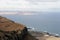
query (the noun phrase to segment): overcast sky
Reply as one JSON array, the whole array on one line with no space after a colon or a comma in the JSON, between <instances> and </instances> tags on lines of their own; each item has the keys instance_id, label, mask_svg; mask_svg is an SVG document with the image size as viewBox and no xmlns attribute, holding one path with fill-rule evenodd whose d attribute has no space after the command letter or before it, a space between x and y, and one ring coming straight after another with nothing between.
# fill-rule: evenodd
<instances>
[{"instance_id":1,"label":"overcast sky","mask_svg":"<svg viewBox=\"0 0 60 40\"><path fill-rule=\"evenodd\" d=\"M0 10L6 10L4 11L9 10L9 11L12 10L10 11L14 10L25 11L40 11L47 12L45 11L50 12L52 11L53 13L53 11L58 12L60 11L60 0L0 0Z\"/></svg>"}]
</instances>

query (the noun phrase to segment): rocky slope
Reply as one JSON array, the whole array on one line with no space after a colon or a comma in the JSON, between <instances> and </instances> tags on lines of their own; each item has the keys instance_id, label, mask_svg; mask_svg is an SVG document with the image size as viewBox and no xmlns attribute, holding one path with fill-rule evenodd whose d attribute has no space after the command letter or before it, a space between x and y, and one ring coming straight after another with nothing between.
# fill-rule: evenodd
<instances>
[{"instance_id":1,"label":"rocky slope","mask_svg":"<svg viewBox=\"0 0 60 40\"><path fill-rule=\"evenodd\" d=\"M25 25L20 24L10 20L4 17L1 17L0 15L0 40L37 40L37 39L29 34L27 29Z\"/></svg>"}]
</instances>

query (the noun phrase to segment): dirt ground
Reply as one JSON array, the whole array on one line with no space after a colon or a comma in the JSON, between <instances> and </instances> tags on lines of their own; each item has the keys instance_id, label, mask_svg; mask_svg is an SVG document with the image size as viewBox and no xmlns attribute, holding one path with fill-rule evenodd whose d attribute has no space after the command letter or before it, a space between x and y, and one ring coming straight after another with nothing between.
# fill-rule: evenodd
<instances>
[{"instance_id":1,"label":"dirt ground","mask_svg":"<svg viewBox=\"0 0 60 40\"><path fill-rule=\"evenodd\" d=\"M45 39L47 40L60 40L60 38L51 36L47 38Z\"/></svg>"},{"instance_id":2,"label":"dirt ground","mask_svg":"<svg viewBox=\"0 0 60 40\"><path fill-rule=\"evenodd\" d=\"M49 36L46 36L42 37L35 37L39 40L60 40L60 37Z\"/></svg>"}]
</instances>

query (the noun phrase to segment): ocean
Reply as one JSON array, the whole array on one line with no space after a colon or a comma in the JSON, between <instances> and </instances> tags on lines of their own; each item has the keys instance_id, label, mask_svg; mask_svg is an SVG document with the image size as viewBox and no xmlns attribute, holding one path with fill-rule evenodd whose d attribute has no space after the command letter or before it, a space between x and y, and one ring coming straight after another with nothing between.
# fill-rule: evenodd
<instances>
[{"instance_id":1,"label":"ocean","mask_svg":"<svg viewBox=\"0 0 60 40\"><path fill-rule=\"evenodd\" d=\"M34 32L35 31L46 31L52 33L60 34L60 13L41 13L38 15L1 15L8 18L16 22L21 23L25 25L27 26L25 27L32 28L34 28ZM32 30L33 30L33 29L32 29Z\"/></svg>"}]
</instances>

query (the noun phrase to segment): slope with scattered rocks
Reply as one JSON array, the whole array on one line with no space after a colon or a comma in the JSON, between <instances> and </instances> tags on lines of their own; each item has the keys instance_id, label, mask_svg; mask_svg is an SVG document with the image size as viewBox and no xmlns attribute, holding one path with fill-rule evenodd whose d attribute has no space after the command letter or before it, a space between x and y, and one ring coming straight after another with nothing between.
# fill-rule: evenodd
<instances>
[{"instance_id":1,"label":"slope with scattered rocks","mask_svg":"<svg viewBox=\"0 0 60 40\"><path fill-rule=\"evenodd\" d=\"M36 40L33 36L29 34L27 29L25 25L20 24L10 20L4 17L1 17L0 15L0 40Z\"/></svg>"}]
</instances>

